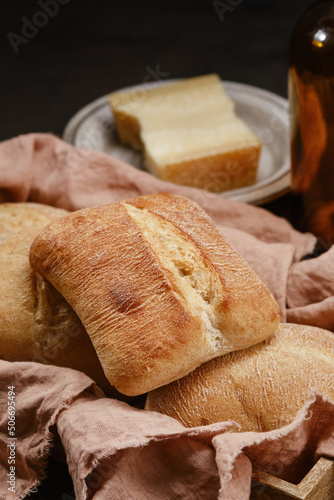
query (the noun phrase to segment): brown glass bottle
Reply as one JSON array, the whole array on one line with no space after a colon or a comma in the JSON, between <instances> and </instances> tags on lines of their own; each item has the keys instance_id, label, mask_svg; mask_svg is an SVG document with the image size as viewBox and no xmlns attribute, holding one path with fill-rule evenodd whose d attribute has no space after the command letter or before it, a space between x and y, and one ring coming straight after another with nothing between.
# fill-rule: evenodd
<instances>
[{"instance_id":1,"label":"brown glass bottle","mask_svg":"<svg viewBox=\"0 0 334 500\"><path fill-rule=\"evenodd\" d=\"M294 197L293 208L296 225L302 230L310 231L318 236L320 245L325 249L334 244L334 0L318 0L304 15L297 25L292 36L290 48L289 75L290 122L291 138L291 174Z\"/></svg>"}]
</instances>

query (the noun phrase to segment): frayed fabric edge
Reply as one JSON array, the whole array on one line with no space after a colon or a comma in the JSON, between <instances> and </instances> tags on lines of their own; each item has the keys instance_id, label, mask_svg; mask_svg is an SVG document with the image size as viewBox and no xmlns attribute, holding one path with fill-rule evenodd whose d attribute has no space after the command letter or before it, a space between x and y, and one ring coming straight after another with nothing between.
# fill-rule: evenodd
<instances>
[{"instance_id":1,"label":"frayed fabric edge","mask_svg":"<svg viewBox=\"0 0 334 500\"><path fill-rule=\"evenodd\" d=\"M311 406L320 398L323 402L329 402L328 398L318 393L311 391L309 396L303 407L298 411L294 420L289 424L281 428L272 431L255 433L255 432L249 433L251 432L240 433L240 436L244 435L245 439L238 449L231 455L229 463L226 470L226 475L229 475L229 479L227 478L223 481L221 481L221 486L219 492L218 500L225 500L223 496L226 485L232 477L232 474L237 457L242 453L244 448L250 445L255 445L260 444L265 441L273 441L285 437L298 428L303 420L309 420L306 417L310 411ZM247 442L247 435L259 434L259 439L253 439L251 443Z\"/></svg>"},{"instance_id":2,"label":"frayed fabric edge","mask_svg":"<svg viewBox=\"0 0 334 500\"><path fill-rule=\"evenodd\" d=\"M200 440L201 441L211 441L216 435L228 432L230 427L238 427L238 424L232 421L228 421L226 422L222 422L211 424L207 426L187 428L185 427L178 432L172 432L169 434L163 434L148 436L139 445L135 439L133 442L129 441L125 449L143 448L153 442L160 442L185 436ZM101 465L103 461L108 459L119 452L119 448L116 447L107 449L96 457L89 467L86 467L86 476L81 478L81 483L80 500L87 500L91 497L88 496L89 490L85 479L97 468Z\"/></svg>"},{"instance_id":3,"label":"frayed fabric edge","mask_svg":"<svg viewBox=\"0 0 334 500\"><path fill-rule=\"evenodd\" d=\"M100 396L104 395L101 389L100 390L93 380L91 383L80 389L77 393L63 401L61 406L54 412L46 425L43 441L40 447L42 451L41 455L37 461L40 468L37 472L39 478L35 480L31 486L16 497L16 500L22 500L32 494L37 492L41 483L47 476L46 470L48 465L49 456L53 445L54 436L50 430L55 423L59 415L65 410L85 391L93 391L94 395Z\"/></svg>"}]
</instances>

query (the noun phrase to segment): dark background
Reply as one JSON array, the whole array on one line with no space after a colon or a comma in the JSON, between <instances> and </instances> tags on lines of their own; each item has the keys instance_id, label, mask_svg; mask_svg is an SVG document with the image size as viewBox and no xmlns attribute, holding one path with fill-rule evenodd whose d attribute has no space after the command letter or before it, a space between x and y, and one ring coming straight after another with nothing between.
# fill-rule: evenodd
<instances>
[{"instance_id":1,"label":"dark background","mask_svg":"<svg viewBox=\"0 0 334 500\"><path fill-rule=\"evenodd\" d=\"M168 78L188 77L216 71L223 79L251 84L286 96L289 40L295 23L313 0L172 0L114 1L72 0L2 0L0 10L1 55L0 100L0 141L20 134L32 132L52 132L60 136L69 119L82 107L97 98L119 88L144 82L152 72L159 70ZM29 498L68 500L73 497L73 486L66 466L51 460L47 478L37 493ZM289 203L288 196L267 206L271 211L285 215ZM53 15L39 15L43 10L40 4L49 5ZM27 28L27 21L45 25Z\"/></svg>"},{"instance_id":2,"label":"dark background","mask_svg":"<svg viewBox=\"0 0 334 500\"><path fill-rule=\"evenodd\" d=\"M91 101L116 89L143 82L151 70L159 68L169 78L189 77L216 71L223 79L247 83L270 90L285 97L286 91L289 40L296 21L313 0L187 0L100 1L86 0L2 0L0 10L1 53L0 104L1 113L0 140L30 132L52 132L60 136L68 120L82 107ZM55 4L59 5L57 14L40 16L36 13L43 11L41 4ZM22 35L27 20L45 26L28 28L29 39ZM27 43L20 40L16 36L23 37Z\"/></svg>"}]
</instances>

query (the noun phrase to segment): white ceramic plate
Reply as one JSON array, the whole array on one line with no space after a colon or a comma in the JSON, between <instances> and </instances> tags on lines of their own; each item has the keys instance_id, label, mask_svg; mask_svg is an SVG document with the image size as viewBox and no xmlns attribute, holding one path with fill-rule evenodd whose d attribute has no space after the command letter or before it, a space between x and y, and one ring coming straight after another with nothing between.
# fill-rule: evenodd
<instances>
[{"instance_id":1,"label":"white ceramic plate","mask_svg":"<svg viewBox=\"0 0 334 500\"><path fill-rule=\"evenodd\" d=\"M270 201L286 193L290 187L289 128L289 109L287 100L273 93L246 84L224 81L225 89L236 105L236 112L258 136L263 145L256 183L252 186L223 192L221 195L239 201L260 204ZM70 120L65 129L63 135L64 140L78 147L83 147L100 150L120 159L138 168L143 169L142 154L120 144L116 138L113 116L108 103L108 97L104 96L94 101L83 108ZM172 80L162 82L152 82L120 90L136 90L139 97L142 90L171 82Z\"/></svg>"}]
</instances>

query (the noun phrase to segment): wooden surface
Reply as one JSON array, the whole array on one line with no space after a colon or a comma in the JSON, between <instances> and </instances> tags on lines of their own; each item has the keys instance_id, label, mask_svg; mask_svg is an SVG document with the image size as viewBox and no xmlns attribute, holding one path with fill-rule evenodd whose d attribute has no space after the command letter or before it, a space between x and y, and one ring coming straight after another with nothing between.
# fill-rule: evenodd
<instances>
[{"instance_id":1,"label":"wooden surface","mask_svg":"<svg viewBox=\"0 0 334 500\"><path fill-rule=\"evenodd\" d=\"M327 458L321 457L315 465L298 485L292 484L263 472L254 472L252 475L252 489L251 500L287 500L291 499L300 500L334 500L334 461Z\"/></svg>"}]
</instances>

